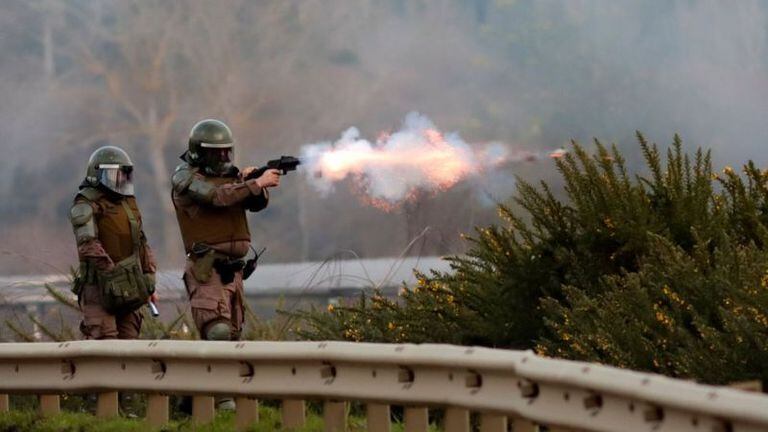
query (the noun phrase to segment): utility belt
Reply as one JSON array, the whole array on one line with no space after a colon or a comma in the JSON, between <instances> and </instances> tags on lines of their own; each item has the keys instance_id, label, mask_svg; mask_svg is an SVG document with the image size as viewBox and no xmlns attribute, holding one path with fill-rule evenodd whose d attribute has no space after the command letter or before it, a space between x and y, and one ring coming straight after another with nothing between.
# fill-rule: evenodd
<instances>
[{"instance_id":1,"label":"utility belt","mask_svg":"<svg viewBox=\"0 0 768 432\"><path fill-rule=\"evenodd\" d=\"M246 267L246 262L241 259L234 259L227 255L212 249L209 245L197 243L193 245L191 252L187 255L189 259L193 261L191 271L196 280L201 283L205 283L209 281L213 275L213 269L218 273L223 284L229 284L234 281L236 273L241 271Z\"/></svg>"}]
</instances>

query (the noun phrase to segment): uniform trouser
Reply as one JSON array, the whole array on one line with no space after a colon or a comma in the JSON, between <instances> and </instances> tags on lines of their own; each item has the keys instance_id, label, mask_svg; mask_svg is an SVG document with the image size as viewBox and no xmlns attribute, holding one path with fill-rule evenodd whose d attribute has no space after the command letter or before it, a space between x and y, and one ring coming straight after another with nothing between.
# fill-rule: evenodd
<instances>
[{"instance_id":1,"label":"uniform trouser","mask_svg":"<svg viewBox=\"0 0 768 432\"><path fill-rule=\"evenodd\" d=\"M202 339L206 339L207 330L213 325L219 323L227 323L230 328L230 340L239 340L244 322L243 285L242 271L235 272L233 282L226 284L222 283L221 278L216 270L212 268L210 280L200 281L196 279L191 269L194 264L192 260L188 259L186 265L184 276L184 280L190 301L193 319Z\"/></svg>"},{"instance_id":2,"label":"uniform trouser","mask_svg":"<svg viewBox=\"0 0 768 432\"><path fill-rule=\"evenodd\" d=\"M95 285L88 284L84 286L80 295L80 306L83 316L80 326L81 333L84 335L85 339L136 339L139 337L142 321L142 316L139 310L122 314L116 315L108 313L102 306L102 299L101 290Z\"/></svg>"}]
</instances>

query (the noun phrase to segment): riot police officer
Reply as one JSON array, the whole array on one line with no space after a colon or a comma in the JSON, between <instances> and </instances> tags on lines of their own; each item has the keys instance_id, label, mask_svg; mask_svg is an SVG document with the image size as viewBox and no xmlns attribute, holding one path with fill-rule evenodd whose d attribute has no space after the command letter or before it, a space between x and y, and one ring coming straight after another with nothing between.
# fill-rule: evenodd
<instances>
[{"instance_id":1,"label":"riot police officer","mask_svg":"<svg viewBox=\"0 0 768 432\"><path fill-rule=\"evenodd\" d=\"M143 317L138 309L154 296L156 264L143 230L141 214L134 197L133 165L127 153L118 147L106 146L95 150L89 158L85 179L81 184L70 211L70 219L76 239L80 266L73 285L83 316L80 329L86 339L138 339Z\"/></svg>"},{"instance_id":2,"label":"riot police officer","mask_svg":"<svg viewBox=\"0 0 768 432\"><path fill-rule=\"evenodd\" d=\"M244 258L250 249L250 233L245 211L257 212L267 207L269 195L267 189L279 186L279 172L273 169L265 171L259 178L245 180L255 168L249 167L240 171L233 163L234 141L229 127L219 120L207 119L199 122L191 129L187 150L182 156L183 163L177 167L172 177L172 197L187 257L184 279L191 305L194 322L202 338L206 340L239 340L244 320L243 278Z\"/></svg>"}]
</instances>

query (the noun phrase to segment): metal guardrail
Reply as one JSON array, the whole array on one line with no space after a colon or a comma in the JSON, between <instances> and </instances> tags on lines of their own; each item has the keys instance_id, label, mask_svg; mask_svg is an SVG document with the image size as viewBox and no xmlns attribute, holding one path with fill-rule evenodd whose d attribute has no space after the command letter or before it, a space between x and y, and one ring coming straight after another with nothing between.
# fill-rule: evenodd
<instances>
[{"instance_id":1,"label":"metal guardrail","mask_svg":"<svg viewBox=\"0 0 768 432\"><path fill-rule=\"evenodd\" d=\"M428 408L444 408L446 431L470 431L469 412L479 412L482 432L507 432L508 422L514 422L514 432L531 431L544 424L551 430L717 432L768 431L768 397L729 388L709 386L660 376L586 363L542 358L530 352L443 345L401 345L331 342L229 342L118 340L51 343L0 343L0 411L8 409L8 394L25 393L41 394L41 410L45 415L58 411L58 393L98 392L97 416L109 416L117 413L117 391L123 390L149 393L148 420L156 426L168 421L168 394L194 394L193 418L202 423L213 418L213 395L235 395L237 399L237 425L241 430L257 420L257 398L283 399L283 425L295 427L304 423L304 399L323 399L326 430L344 430L346 401L361 401L368 404L368 428L372 431L389 431L389 405L405 405L405 431L426 431Z\"/></svg>"}]
</instances>

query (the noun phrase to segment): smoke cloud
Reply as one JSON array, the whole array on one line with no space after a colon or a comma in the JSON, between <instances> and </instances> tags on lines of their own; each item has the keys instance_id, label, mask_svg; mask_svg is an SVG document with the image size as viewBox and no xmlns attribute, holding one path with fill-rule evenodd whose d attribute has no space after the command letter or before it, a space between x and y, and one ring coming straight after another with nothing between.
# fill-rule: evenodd
<instances>
[{"instance_id":1,"label":"smoke cloud","mask_svg":"<svg viewBox=\"0 0 768 432\"><path fill-rule=\"evenodd\" d=\"M479 176L495 172L494 177L509 177L508 173L497 172L499 168L513 162L535 160L539 158L537 154L521 150L513 151L509 145L498 142L479 144L469 144L456 132L443 134L428 117L417 112L411 112L406 116L400 129L392 134L382 133L375 142L362 138L359 130L355 127L348 128L336 142L322 142L303 146L301 153L308 181L321 193L328 194L333 190L336 183L349 178L365 201L383 209L390 209L422 193L433 193L448 189L465 180L478 180L473 184L484 185ZM513 184L501 180L499 184Z\"/></svg>"}]
</instances>

